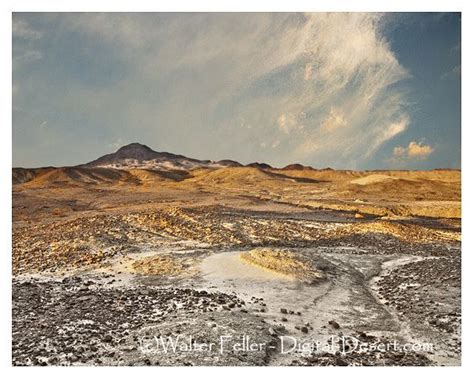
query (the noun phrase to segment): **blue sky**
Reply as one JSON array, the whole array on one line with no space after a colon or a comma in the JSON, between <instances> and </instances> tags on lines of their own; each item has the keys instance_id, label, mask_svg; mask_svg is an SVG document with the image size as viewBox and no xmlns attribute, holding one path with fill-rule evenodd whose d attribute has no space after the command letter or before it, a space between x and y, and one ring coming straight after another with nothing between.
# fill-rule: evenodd
<instances>
[{"instance_id":1,"label":"blue sky","mask_svg":"<svg viewBox=\"0 0 474 379\"><path fill-rule=\"evenodd\" d=\"M202 159L234 159L244 163L262 161L278 166L298 162L316 167L359 169L425 169L460 166L460 87L461 75L460 14L405 13L221 14L78 14L16 13L13 17L13 165L27 167L71 165L87 162L131 142L145 143L157 151L168 151Z\"/></svg>"}]
</instances>

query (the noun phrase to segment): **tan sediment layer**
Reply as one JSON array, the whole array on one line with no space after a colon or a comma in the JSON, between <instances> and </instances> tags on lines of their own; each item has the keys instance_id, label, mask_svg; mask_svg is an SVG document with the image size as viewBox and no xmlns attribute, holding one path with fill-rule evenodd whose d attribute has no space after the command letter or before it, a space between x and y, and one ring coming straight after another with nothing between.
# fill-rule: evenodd
<instances>
[{"instance_id":1,"label":"tan sediment layer","mask_svg":"<svg viewBox=\"0 0 474 379\"><path fill-rule=\"evenodd\" d=\"M357 212L375 216L393 216L418 217L453 218L451 219L461 218L461 201L420 201L406 202L399 205L392 204L388 205L384 205L375 203L359 204L348 202L344 203L327 200L323 201L319 200L299 200L298 203L301 206L307 206L312 208L336 210L341 211ZM291 202L290 198L288 201Z\"/></svg>"},{"instance_id":2,"label":"tan sediment layer","mask_svg":"<svg viewBox=\"0 0 474 379\"><path fill-rule=\"evenodd\" d=\"M422 242L429 243L435 241L461 241L461 234L457 232L437 230L417 225L404 225L400 223L393 223L381 221L365 223L358 224L351 228L351 232L360 234L371 233L379 233L393 236L411 243L418 243Z\"/></svg>"},{"instance_id":3,"label":"tan sediment layer","mask_svg":"<svg viewBox=\"0 0 474 379\"><path fill-rule=\"evenodd\" d=\"M240 253L240 259L247 263L281 274L289 276L295 279L309 284L314 283L324 278L324 273L318 271L313 268L307 263L300 260L298 258L294 253L286 250L281 250L263 249L256 249L246 252Z\"/></svg>"},{"instance_id":4,"label":"tan sediment layer","mask_svg":"<svg viewBox=\"0 0 474 379\"><path fill-rule=\"evenodd\" d=\"M184 274L186 270L186 266L179 260L168 257L158 256L149 257L135 261L130 267L137 273L145 275L162 276L179 276Z\"/></svg>"}]
</instances>

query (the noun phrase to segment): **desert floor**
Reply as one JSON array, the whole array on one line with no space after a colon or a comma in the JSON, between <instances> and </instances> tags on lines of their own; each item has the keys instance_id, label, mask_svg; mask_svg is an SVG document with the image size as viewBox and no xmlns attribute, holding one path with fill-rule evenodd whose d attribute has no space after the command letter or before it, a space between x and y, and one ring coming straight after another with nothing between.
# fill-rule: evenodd
<instances>
[{"instance_id":1,"label":"desert floor","mask_svg":"<svg viewBox=\"0 0 474 379\"><path fill-rule=\"evenodd\" d=\"M461 352L461 225L460 172L451 170L361 172L325 170L260 170L255 168L198 169L190 172L69 168L13 171L13 343L12 360L14 365L459 365ZM391 343L432 344L433 351L360 351L351 347L355 340L370 345ZM215 348L183 349L174 353L153 347L158 338L178 337L192 344L217 344ZM295 340L301 343L337 341L338 353L314 349L289 349ZM233 348L243 337L262 345L258 350ZM218 350L222 336L230 336L222 351Z\"/></svg>"}]
</instances>

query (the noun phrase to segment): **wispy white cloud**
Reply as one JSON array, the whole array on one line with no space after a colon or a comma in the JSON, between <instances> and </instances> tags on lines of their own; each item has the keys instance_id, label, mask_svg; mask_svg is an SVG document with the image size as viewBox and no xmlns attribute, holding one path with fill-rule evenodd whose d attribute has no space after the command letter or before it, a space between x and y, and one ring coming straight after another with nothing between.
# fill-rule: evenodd
<instances>
[{"instance_id":1,"label":"wispy white cloud","mask_svg":"<svg viewBox=\"0 0 474 379\"><path fill-rule=\"evenodd\" d=\"M331 132L338 131L342 128L346 127L348 124L348 122L342 111L332 107L330 111L328 116L324 119L321 125L321 130L324 132Z\"/></svg>"},{"instance_id":2,"label":"wispy white cloud","mask_svg":"<svg viewBox=\"0 0 474 379\"><path fill-rule=\"evenodd\" d=\"M296 131L303 129L306 126L302 123L305 116L304 114L296 115L292 113L282 113L278 118L278 123L280 131L288 135Z\"/></svg>"},{"instance_id":3,"label":"wispy white cloud","mask_svg":"<svg viewBox=\"0 0 474 379\"><path fill-rule=\"evenodd\" d=\"M20 18L15 17L12 26L12 32L13 38L19 38L29 40L36 40L42 37L42 33L29 25L26 21Z\"/></svg>"},{"instance_id":4,"label":"wispy white cloud","mask_svg":"<svg viewBox=\"0 0 474 379\"><path fill-rule=\"evenodd\" d=\"M29 25L29 23L22 19L17 17L14 17L12 25L12 36L14 40L13 49L13 69L17 70L24 65L38 60L42 58L42 53L35 47L34 43L42 37L43 33Z\"/></svg>"},{"instance_id":5,"label":"wispy white cloud","mask_svg":"<svg viewBox=\"0 0 474 379\"><path fill-rule=\"evenodd\" d=\"M461 65L456 65L450 70L446 72L441 75L441 79L447 79L450 77L457 77L461 76Z\"/></svg>"},{"instance_id":6,"label":"wispy white cloud","mask_svg":"<svg viewBox=\"0 0 474 379\"><path fill-rule=\"evenodd\" d=\"M311 80L313 75L313 67L312 63L306 63L304 71L304 80Z\"/></svg>"},{"instance_id":7,"label":"wispy white cloud","mask_svg":"<svg viewBox=\"0 0 474 379\"><path fill-rule=\"evenodd\" d=\"M70 47L98 57L102 52L97 47L98 42L112 51L117 64L126 66L125 75L103 87L89 86L67 79L68 90L55 88L39 76L31 79L48 90L51 106L67 113L79 109L97 124L110 125L109 140L118 139L125 129L116 125L127 125L130 134L160 148L196 155L204 150L216 154L215 158L227 157L251 161L260 160L279 165L298 160L305 164L347 166L348 162L356 166L364 163L385 143L406 130L409 123L404 93L397 84L410 75L398 61L383 33L383 15L358 13L308 14L69 14L43 15L43 25L54 24L55 35L77 36L76 45ZM14 23L18 37L39 41L53 31L48 29L37 31L18 15ZM14 58L23 60L21 51L16 51ZM262 145L273 147L262 152Z\"/></svg>"},{"instance_id":8,"label":"wispy white cloud","mask_svg":"<svg viewBox=\"0 0 474 379\"><path fill-rule=\"evenodd\" d=\"M367 154L370 155L383 144L406 130L408 125L410 121L407 116L403 116L401 119L390 124L385 128L379 132L373 141L368 144Z\"/></svg>"}]
</instances>

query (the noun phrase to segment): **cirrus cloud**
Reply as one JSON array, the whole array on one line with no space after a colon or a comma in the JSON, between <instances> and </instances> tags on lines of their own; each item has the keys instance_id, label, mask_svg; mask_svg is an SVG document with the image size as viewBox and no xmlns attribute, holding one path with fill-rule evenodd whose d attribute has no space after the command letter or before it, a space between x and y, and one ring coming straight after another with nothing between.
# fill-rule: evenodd
<instances>
[{"instance_id":1,"label":"cirrus cloud","mask_svg":"<svg viewBox=\"0 0 474 379\"><path fill-rule=\"evenodd\" d=\"M14 19L14 64L22 59L38 66L19 65L14 74L14 86L23 90L15 98L15 105L42 116L53 113L58 120L48 119L49 130L67 141L77 143L76 121L89 130L81 134L84 145L95 129L109 143L121 139L124 143L138 140L160 149L208 159L230 158L245 162L264 161L274 165L283 165L295 161L316 166L361 167L387 142L407 129L410 119L406 109L406 97L400 83L410 75L397 59L384 35L384 14L363 13L151 14L90 14L15 14ZM47 97L36 99L34 93L48 93ZM65 59L72 54L81 64ZM39 59L48 48L48 60Z\"/></svg>"},{"instance_id":2,"label":"cirrus cloud","mask_svg":"<svg viewBox=\"0 0 474 379\"><path fill-rule=\"evenodd\" d=\"M335 108L331 108L331 109L328 116L324 119L321 125L321 130L327 132L331 132L336 131L347 126L348 122L343 113L339 110Z\"/></svg>"}]
</instances>

